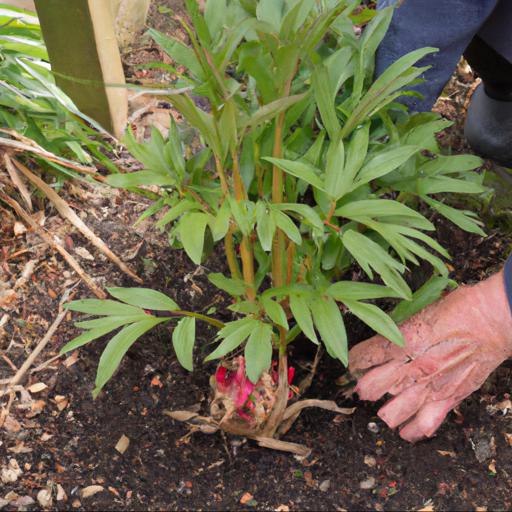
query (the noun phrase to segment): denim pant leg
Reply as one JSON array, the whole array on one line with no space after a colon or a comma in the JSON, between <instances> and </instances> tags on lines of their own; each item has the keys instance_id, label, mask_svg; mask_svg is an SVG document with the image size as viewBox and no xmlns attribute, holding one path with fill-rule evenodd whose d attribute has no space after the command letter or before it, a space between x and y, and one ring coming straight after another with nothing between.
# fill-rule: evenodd
<instances>
[{"instance_id":1,"label":"denim pant leg","mask_svg":"<svg viewBox=\"0 0 512 512\"><path fill-rule=\"evenodd\" d=\"M422 75L427 81L413 88L424 96L423 100L416 98L408 98L403 102L416 111L430 111L456 66L458 61L471 40L479 31L501 0L404 0L395 11L388 31L377 52L376 71L377 75L381 74L389 65L405 54L416 49L427 46L439 48L439 52L425 57L419 64L433 66ZM398 0L377 0L378 9L396 4ZM502 0L511 4L512 0Z\"/></svg>"},{"instance_id":2,"label":"denim pant leg","mask_svg":"<svg viewBox=\"0 0 512 512\"><path fill-rule=\"evenodd\" d=\"M497 6L481 28L478 34L482 39L498 53L502 55L507 60L512 63L512 0L500 0Z\"/></svg>"}]
</instances>

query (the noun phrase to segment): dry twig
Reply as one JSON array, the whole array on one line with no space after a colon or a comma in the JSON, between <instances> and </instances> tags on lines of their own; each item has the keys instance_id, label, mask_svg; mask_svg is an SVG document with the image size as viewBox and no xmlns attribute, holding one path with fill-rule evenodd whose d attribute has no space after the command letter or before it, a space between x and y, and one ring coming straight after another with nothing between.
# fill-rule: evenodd
<instances>
[{"instance_id":1,"label":"dry twig","mask_svg":"<svg viewBox=\"0 0 512 512\"><path fill-rule=\"evenodd\" d=\"M37 224L28 213L23 209L19 203L2 192L0 192L0 199L10 206L28 225L47 243L58 252L71 267L98 298L103 299L107 298L106 294L80 266L76 259L70 254L55 240L54 236L49 233Z\"/></svg>"},{"instance_id":2,"label":"dry twig","mask_svg":"<svg viewBox=\"0 0 512 512\"><path fill-rule=\"evenodd\" d=\"M12 159L16 167L37 187L38 187L55 206L61 215L71 223L97 248L102 252L124 272L137 282L142 284L143 280L133 272L128 267L118 256L114 254L106 244L96 235L92 231L80 218L70 206L50 187L40 178L34 174L18 160Z\"/></svg>"}]
</instances>

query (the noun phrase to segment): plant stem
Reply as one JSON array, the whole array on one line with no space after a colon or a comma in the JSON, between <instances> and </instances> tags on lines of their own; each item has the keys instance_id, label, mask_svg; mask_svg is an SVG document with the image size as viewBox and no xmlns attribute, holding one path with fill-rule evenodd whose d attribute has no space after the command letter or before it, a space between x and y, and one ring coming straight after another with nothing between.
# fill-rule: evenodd
<instances>
[{"instance_id":1,"label":"plant stem","mask_svg":"<svg viewBox=\"0 0 512 512\"><path fill-rule=\"evenodd\" d=\"M193 317L200 320L204 321L220 329L222 329L225 325L224 323L218 320L198 313L182 310L171 311L171 316L182 316Z\"/></svg>"},{"instance_id":2,"label":"plant stem","mask_svg":"<svg viewBox=\"0 0 512 512\"><path fill-rule=\"evenodd\" d=\"M237 279L241 279L241 274L236 256L233 234L233 225L230 224L229 228L224 240L225 254L232 278Z\"/></svg>"},{"instance_id":3,"label":"plant stem","mask_svg":"<svg viewBox=\"0 0 512 512\"><path fill-rule=\"evenodd\" d=\"M272 278L274 287L280 287L284 285L283 268L283 257L285 250L285 239L283 231L277 228L272 245ZM283 171L274 165L272 177L272 204L283 203ZM281 112L276 120L274 137L273 158L282 158L282 135L285 119L285 112ZM289 96L293 79L297 70L299 61L297 60L294 70L285 84L283 90L283 96Z\"/></svg>"},{"instance_id":4,"label":"plant stem","mask_svg":"<svg viewBox=\"0 0 512 512\"><path fill-rule=\"evenodd\" d=\"M254 287L255 276L254 273L254 262L253 247L250 236L244 234L240 246L240 254L242 262L242 270L243 276L246 286L246 295L248 300L253 301L256 299L256 291ZM240 202L246 199L247 195L240 172L238 160L238 155L233 150L231 154L233 163L233 176L235 199Z\"/></svg>"},{"instance_id":5,"label":"plant stem","mask_svg":"<svg viewBox=\"0 0 512 512\"><path fill-rule=\"evenodd\" d=\"M287 252L287 263L286 284L290 285L292 280L293 274L293 260L295 253L295 245L294 243L290 241L288 245Z\"/></svg>"},{"instance_id":6,"label":"plant stem","mask_svg":"<svg viewBox=\"0 0 512 512\"><path fill-rule=\"evenodd\" d=\"M220 179L221 185L221 189L224 195L227 196L230 194L229 188L224 170L221 162L218 156L216 155L215 154L215 159L216 169Z\"/></svg>"},{"instance_id":7,"label":"plant stem","mask_svg":"<svg viewBox=\"0 0 512 512\"><path fill-rule=\"evenodd\" d=\"M326 224L329 224L335 212L336 208L336 201L331 201L330 207L326 220Z\"/></svg>"}]
</instances>

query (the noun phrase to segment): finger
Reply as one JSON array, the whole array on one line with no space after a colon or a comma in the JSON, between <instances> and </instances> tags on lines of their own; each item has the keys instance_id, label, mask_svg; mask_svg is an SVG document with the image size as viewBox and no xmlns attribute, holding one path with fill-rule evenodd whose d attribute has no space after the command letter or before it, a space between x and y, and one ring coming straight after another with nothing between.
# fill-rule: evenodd
<instances>
[{"instance_id":1,"label":"finger","mask_svg":"<svg viewBox=\"0 0 512 512\"><path fill-rule=\"evenodd\" d=\"M378 416L391 428L395 428L402 424L415 415L425 402L429 394L429 390L426 383L424 384L417 384L408 388L399 395L386 403L378 412Z\"/></svg>"},{"instance_id":2,"label":"finger","mask_svg":"<svg viewBox=\"0 0 512 512\"><path fill-rule=\"evenodd\" d=\"M475 387L471 378L470 377L478 367L477 362L464 365L461 365L444 375L440 375L431 385L433 392L431 396L434 401L444 400L450 397L461 400L470 394L480 386Z\"/></svg>"},{"instance_id":3,"label":"finger","mask_svg":"<svg viewBox=\"0 0 512 512\"><path fill-rule=\"evenodd\" d=\"M444 420L449 411L455 407L459 401L451 398L445 400L427 403L421 408L412 421L400 430L400 436L405 440L414 443L426 437L432 437Z\"/></svg>"},{"instance_id":4,"label":"finger","mask_svg":"<svg viewBox=\"0 0 512 512\"><path fill-rule=\"evenodd\" d=\"M450 340L446 342L439 343L411 362L402 368L394 386L390 388L389 393L395 395L399 394L404 390L418 382L432 381L435 390L441 389L442 384L437 385L448 376L452 374L452 370L459 368L474 354L475 348L466 341L454 340Z\"/></svg>"},{"instance_id":5,"label":"finger","mask_svg":"<svg viewBox=\"0 0 512 512\"><path fill-rule=\"evenodd\" d=\"M360 378L355 389L361 399L373 401L380 399L395 383L398 375L399 370L405 363L407 359L394 359L367 372L364 376Z\"/></svg>"},{"instance_id":6,"label":"finger","mask_svg":"<svg viewBox=\"0 0 512 512\"><path fill-rule=\"evenodd\" d=\"M381 336L377 335L369 339L358 344L349 351L349 368L352 372L360 370L365 370L374 366L381 365L389 361L404 351Z\"/></svg>"}]
</instances>

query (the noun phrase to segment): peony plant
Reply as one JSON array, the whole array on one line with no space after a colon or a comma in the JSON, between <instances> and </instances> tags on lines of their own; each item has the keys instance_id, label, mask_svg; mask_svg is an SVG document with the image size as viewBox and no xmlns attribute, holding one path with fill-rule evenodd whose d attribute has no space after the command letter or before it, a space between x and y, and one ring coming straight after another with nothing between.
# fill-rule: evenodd
<instances>
[{"instance_id":1,"label":"peony plant","mask_svg":"<svg viewBox=\"0 0 512 512\"><path fill-rule=\"evenodd\" d=\"M202 12L195 0L187 0L188 18L182 22L190 44L151 29L149 33L176 65L161 65L176 74L176 93L168 99L183 122L172 122L167 139L155 129L149 142L138 143L130 130L125 140L129 150L144 164L144 170L108 177L110 185L120 187L158 185L161 196L142 216L155 218L155 226L168 232L171 249L183 249L196 266L205 261L215 243L223 247L227 272L208 274L209 282L232 297L233 320L227 323L192 311L183 311L175 301L158 291L141 288L109 288L112 300L81 299L66 306L71 310L99 317L76 323L84 332L64 347L64 353L120 329L109 341L99 361L94 397L105 387L134 341L162 322L171 325L173 347L182 366L192 372L196 322L207 322L217 328L217 345L205 361L221 361L212 379L213 395L210 419L220 428L258 439L273 439L285 433L304 405L335 406L314 401L288 403L296 397L287 358L288 346L301 335L347 365L347 336L344 319L350 313L399 346L404 342L396 324L438 297L449 283L446 261L450 255L430 234L435 230L428 213L435 211L469 232L483 233L474 212L459 210L443 202L446 193L482 193L482 176L472 170L482 165L479 157L443 155L435 135L451 124L432 113L410 114L397 98L415 93L409 90L427 69L415 65L434 48L422 48L400 58L379 77L373 78L374 54L391 21L392 7L377 12L348 0L208 0ZM432 279L413 294L405 278L410 268L425 260L433 267ZM398 299L398 307L389 315L374 303L383 298ZM195 144L184 144L193 128ZM157 311L169 311L171 316L157 316Z\"/></svg>"}]
</instances>

